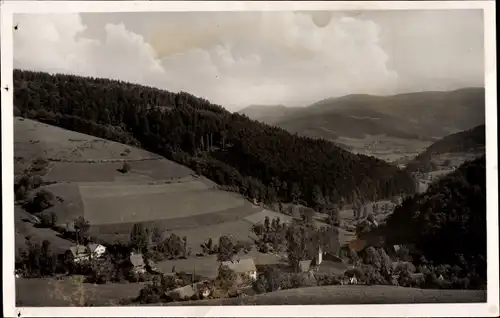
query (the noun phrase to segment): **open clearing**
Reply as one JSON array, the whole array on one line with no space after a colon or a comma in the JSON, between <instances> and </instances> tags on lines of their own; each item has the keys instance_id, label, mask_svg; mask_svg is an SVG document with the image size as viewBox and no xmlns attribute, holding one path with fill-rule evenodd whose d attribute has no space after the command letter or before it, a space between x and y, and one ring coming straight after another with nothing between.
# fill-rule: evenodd
<instances>
[{"instance_id":1,"label":"open clearing","mask_svg":"<svg viewBox=\"0 0 500 318\"><path fill-rule=\"evenodd\" d=\"M261 223L263 224L265 220L267 216L271 222L274 219L279 218L281 223L291 222L293 219L293 217L285 214L272 211L265 209L260 212L251 215L247 217L245 217L245 220L253 224Z\"/></svg>"},{"instance_id":2,"label":"open clearing","mask_svg":"<svg viewBox=\"0 0 500 318\"><path fill-rule=\"evenodd\" d=\"M201 182L193 181L183 183L146 186L124 185L106 185L80 186L80 190L84 204L85 212L85 218L92 224L104 224L144 222L200 215L242 206L245 204L244 199L222 191L209 189Z\"/></svg>"},{"instance_id":3,"label":"open clearing","mask_svg":"<svg viewBox=\"0 0 500 318\"><path fill-rule=\"evenodd\" d=\"M125 174L117 171L123 167L123 162L52 162L50 170L46 176L47 181L76 182L111 182L115 181L122 182L127 180L131 182L137 181L150 182L165 180L184 178L193 174L191 170L184 166L172 162L166 159L157 159L153 160L133 161L127 161L131 168L129 172Z\"/></svg>"},{"instance_id":4,"label":"open clearing","mask_svg":"<svg viewBox=\"0 0 500 318\"><path fill-rule=\"evenodd\" d=\"M486 291L480 290L437 290L421 289L387 286L340 285L336 286L319 286L285 290L259 295L240 298L222 299L168 303L162 305L171 306L189 306L242 305L318 305L341 304L393 304L416 303L473 303L486 302Z\"/></svg>"},{"instance_id":5,"label":"open clearing","mask_svg":"<svg viewBox=\"0 0 500 318\"><path fill-rule=\"evenodd\" d=\"M42 155L48 159L59 160L86 160L121 159L134 160L160 158L162 157L144 150L99 138L49 125L28 119L16 117L14 122L15 156L34 157ZM128 148L130 152L125 156L120 155Z\"/></svg>"},{"instance_id":6,"label":"open clearing","mask_svg":"<svg viewBox=\"0 0 500 318\"><path fill-rule=\"evenodd\" d=\"M387 162L392 162L404 157L414 157L420 153L433 143L432 142L419 140L398 138L381 135L376 136L374 135L370 136L366 136L363 138L359 138L339 137L334 141L352 148L352 152L376 157Z\"/></svg>"}]
</instances>

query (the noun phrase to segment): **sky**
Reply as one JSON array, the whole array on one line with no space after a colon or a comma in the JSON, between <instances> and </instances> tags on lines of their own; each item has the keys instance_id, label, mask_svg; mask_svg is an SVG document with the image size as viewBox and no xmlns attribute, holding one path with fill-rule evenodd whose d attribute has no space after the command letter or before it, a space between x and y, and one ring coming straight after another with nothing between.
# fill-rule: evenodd
<instances>
[{"instance_id":1,"label":"sky","mask_svg":"<svg viewBox=\"0 0 500 318\"><path fill-rule=\"evenodd\" d=\"M184 91L207 99L233 112L250 105L267 105L306 106L322 99L350 94L366 94L387 95L408 92L432 90L450 90L464 87L484 85L483 17L481 10L393 11L376 11L254 12L160 12L15 15L13 20L20 26L14 34L14 68L111 78L160 88L175 92Z\"/></svg>"}]
</instances>

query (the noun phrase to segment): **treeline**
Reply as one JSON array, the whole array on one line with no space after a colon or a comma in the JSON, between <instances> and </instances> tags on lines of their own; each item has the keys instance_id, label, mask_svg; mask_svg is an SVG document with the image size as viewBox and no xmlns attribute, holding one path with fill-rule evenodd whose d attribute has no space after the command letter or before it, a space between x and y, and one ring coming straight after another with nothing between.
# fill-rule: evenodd
<instances>
[{"instance_id":1,"label":"treeline","mask_svg":"<svg viewBox=\"0 0 500 318\"><path fill-rule=\"evenodd\" d=\"M186 165L231 190L262 202L272 203L293 201L311 206L343 199L349 202L359 198L374 199L414 192L414 182L409 174L380 160L370 157L352 154L327 141L301 137L293 135L282 129L270 126L251 120L245 116L231 113L208 101L183 92L173 93L153 88L113 80L16 70L14 74L15 92L14 102L16 115L23 116L61 127L104 138L141 147Z\"/></svg>"},{"instance_id":2,"label":"treeline","mask_svg":"<svg viewBox=\"0 0 500 318\"><path fill-rule=\"evenodd\" d=\"M403 244L413 246L416 252L435 264L445 264L458 267L468 274L485 282L486 276L486 178L485 156L483 156L472 161L464 163L455 171L449 174L430 186L425 193L406 198L401 205L397 207L392 215L388 217L386 226L383 230L389 244Z\"/></svg>"},{"instance_id":3,"label":"treeline","mask_svg":"<svg viewBox=\"0 0 500 318\"><path fill-rule=\"evenodd\" d=\"M450 153L485 152L485 139L486 135L485 130L485 125L481 125L472 129L449 135L441 139L429 147L408 164L407 170L413 172L419 171L424 172L431 170L430 163L433 155L438 154Z\"/></svg>"}]
</instances>

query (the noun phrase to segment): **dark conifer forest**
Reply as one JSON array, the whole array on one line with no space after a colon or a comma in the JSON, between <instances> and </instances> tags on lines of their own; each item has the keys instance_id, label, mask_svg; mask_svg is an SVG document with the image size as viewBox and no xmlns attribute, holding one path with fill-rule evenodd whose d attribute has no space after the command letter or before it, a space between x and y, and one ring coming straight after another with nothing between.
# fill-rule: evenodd
<instances>
[{"instance_id":1,"label":"dark conifer forest","mask_svg":"<svg viewBox=\"0 0 500 318\"><path fill-rule=\"evenodd\" d=\"M436 264L448 264L461 266L468 274L472 273L482 278L486 278L486 176L485 157L483 156L472 161L466 162L453 172L432 184L425 193L408 197L388 218L384 231L389 244L413 244L427 260L431 260Z\"/></svg>"},{"instance_id":2,"label":"dark conifer forest","mask_svg":"<svg viewBox=\"0 0 500 318\"><path fill-rule=\"evenodd\" d=\"M327 141L301 137L292 134L282 129L266 125L239 114L228 112L222 107L184 92L173 93L158 89L114 80L38 72L14 70L15 94L15 115L34 119L45 123L115 141L138 146L183 164L232 191L238 192L250 198L270 204L280 201L288 202L293 201L313 206L323 202L336 202L342 198L348 202L357 199L370 199L385 198L403 193L410 194L414 192L414 182L409 174L381 160L361 155L354 155Z\"/></svg>"}]
</instances>

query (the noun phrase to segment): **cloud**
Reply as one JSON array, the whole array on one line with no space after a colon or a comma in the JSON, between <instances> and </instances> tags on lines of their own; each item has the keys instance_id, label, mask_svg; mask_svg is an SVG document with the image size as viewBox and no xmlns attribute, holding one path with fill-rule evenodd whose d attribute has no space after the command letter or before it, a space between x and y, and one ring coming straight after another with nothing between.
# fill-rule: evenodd
<instances>
[{"instance_id":1,"label":"cloud","mask_svg":"<svg viewBox=\"0 0 500 318\"><path fill-rule=\"evenodd\" d=\"M146 21L147 15L141 16L140 24L151 26L140 30L127 17L96 25L87 22L78 14L28 15L15 16L22 27L16 32L14 40L14 66L19 68L111 78L154 86L172 91L185 91L205 98L233 110L252 104L283 104L293 106L307 105L320 99L354 93L389 94L396 92L399 80L398 73L389 67L389 57L380 42L381 27L372 20L335 14L290 12L218 13L169 14L170 20L159 15Z\"/></svg>"},{"instance_id":2,"label":"cloud","mask_svg":"<svg viewBox=\"0 0 500 318\"><path fill-rule=\"evenodd\" d=\"M80 75L111 78L140 83L145 83L153 84L159 74L163 73L164 69L156 58L154 50L141 36L128 31L123 24L108 24L104 26L105 40L101 41L81 36L86 29L79 14L51 14L49 15L21 15L15 19L21 26L14 36L14 67L52 72L70 73Z\"/></svg>"}]
</instances>

